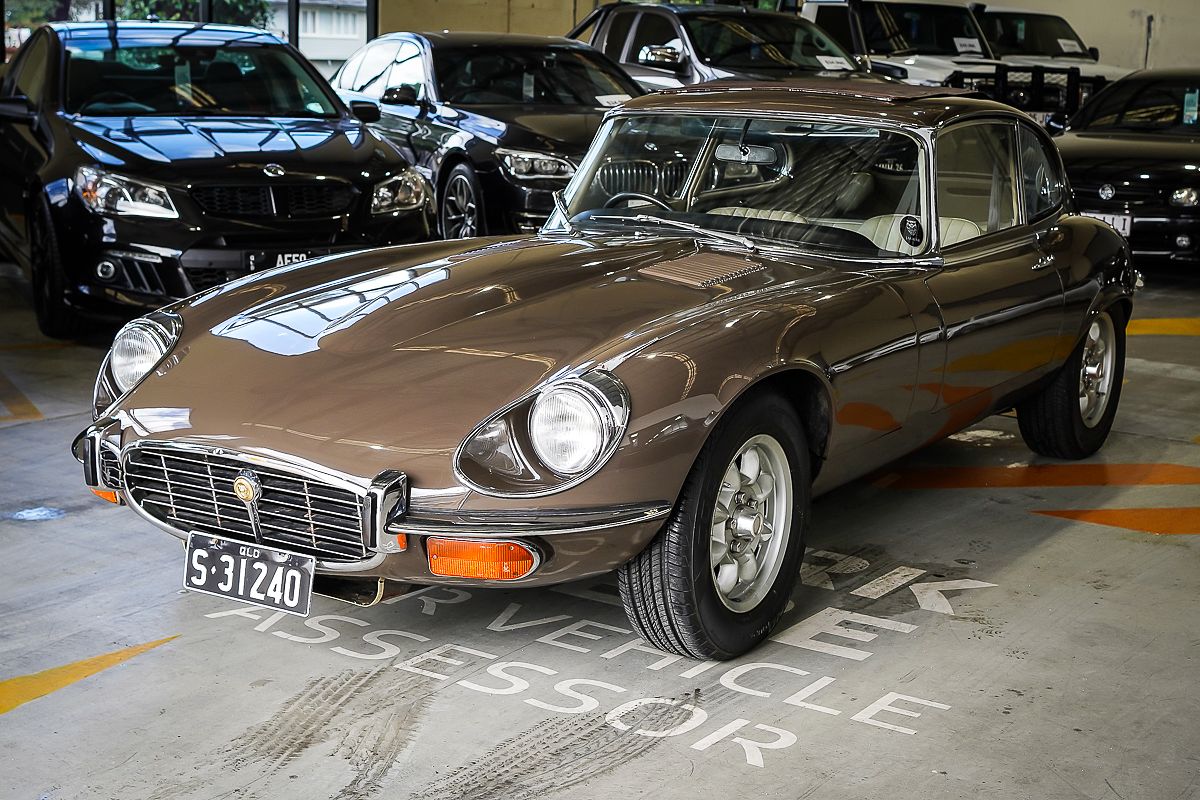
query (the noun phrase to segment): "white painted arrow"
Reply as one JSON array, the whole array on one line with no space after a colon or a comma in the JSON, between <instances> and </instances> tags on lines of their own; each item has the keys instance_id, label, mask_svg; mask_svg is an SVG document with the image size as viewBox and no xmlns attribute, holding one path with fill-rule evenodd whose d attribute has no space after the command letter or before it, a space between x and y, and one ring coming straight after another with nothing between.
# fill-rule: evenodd
<instances>
[{"instance_id":1,"label":"white painted arrow","mask_svg":"<svg viewBox=\"0 0 1200 800\"><path fill-rule=\"evenodd\" d=\"M942 592L993 587L997 584L969 579L956 580L915 584L909 587L916 597L921 608L927 610L950 615L954 614L953 608Z\"/></svg>"}]
</instances>

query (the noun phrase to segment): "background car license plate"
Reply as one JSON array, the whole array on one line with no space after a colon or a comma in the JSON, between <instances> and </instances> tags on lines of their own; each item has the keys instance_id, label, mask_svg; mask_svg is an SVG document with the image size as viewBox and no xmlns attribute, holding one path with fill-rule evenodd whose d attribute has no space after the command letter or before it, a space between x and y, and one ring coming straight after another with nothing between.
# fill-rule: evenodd
<instances>
[{"instance_id":1,"label":"background car license plate","mask_svg":"<svg viewBox=\"0 0 1200 800\"><path fill-rule=\"evenodd\" d=\"M303 262L312 255L307 251L294 251L290 252L280 251L266 251L264 252L248 252L244 254L244 266L249 271L256 271Z\"/></svg>"},{"instance_id":2,"label":"background car license plate","mask_svg":"<svg viewBox=\"0 0 1200 800\"><path fill-rule=\"evenodd\" d=\"M186 589L228 598L265 608L303 616L308 616L311 599L315 561L313 557L280 551L256 545L222 539L192 532L188 537L184 583Z\"/></svg>"},{"instance_id":3,"label":"background car license plate","mask_svg":"<svg viewBox=\"0 0 1200 800\"><path fill-rule=\"evenodd\" d=\"M1122 235L1128 237L1131 231L1132 216L1128 215L1117 215L1096 213L1090 215L1110 225Z\"/></svg>"}]
</instances>

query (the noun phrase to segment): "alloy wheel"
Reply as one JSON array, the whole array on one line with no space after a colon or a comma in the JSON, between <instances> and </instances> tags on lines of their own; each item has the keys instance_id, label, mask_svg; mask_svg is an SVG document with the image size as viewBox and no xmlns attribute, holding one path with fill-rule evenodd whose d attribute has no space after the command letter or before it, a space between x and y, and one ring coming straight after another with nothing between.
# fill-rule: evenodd
<instances>
[{"instance_id":1,"label":"alloy wheel","mask_svg":"<svg viewBox=\"0 0 1200 800\"><path fill-rule=\"evenodd\" d=\"M443 236L448 239L473 237L477 235L478 226L476 201L473 187L465 175L457 174L451 177L445 189L446 194L443 201L442 220Z\"/></svg>"},{"instance_id":2,"label":"alloy wheel","mask_svg":"<svg viewBox=\"0 0 1200 800\"><path fill-rule=\"evenodd\" d=\"M1106 314L1100 314L1091 322L1084 342L1079 382L1079 406L1082 422L1089 428L1094 427L1104 415L1111 394L1113 377L1115 373L1115 334L1111 317Z\"/></svg>"}]
</instances>

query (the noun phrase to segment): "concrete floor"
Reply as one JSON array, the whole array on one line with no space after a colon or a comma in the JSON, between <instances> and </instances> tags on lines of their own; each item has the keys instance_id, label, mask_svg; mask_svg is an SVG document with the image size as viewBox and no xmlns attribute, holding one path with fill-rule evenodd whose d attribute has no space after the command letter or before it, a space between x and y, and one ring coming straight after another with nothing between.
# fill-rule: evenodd
<instances>
[{"instance_id":1,"label":"concrete floor","mask_svg":"<svg viewBox=\"0 0 1200 800\"><path fill-rule=\"evenodd\" d=\"M1150 273L1137 307L1125 393L1113 438L1089 464L1045 467L1022 446L1012 417L998 417L818 501L801 586L776 638L737 663L701 664L636 648L608 580L549 591L428 590L364 611L316 597L309 621L273 616L181 590L182 551L177 541L87 493L67 445L82 426L103 344L61 345L38 338L21 285L0 278L0 655L0 796L7 798L543 798L752 796L766 798L1200 798L1200 338L1200 279Z\"/></svg>"}]
</instances>

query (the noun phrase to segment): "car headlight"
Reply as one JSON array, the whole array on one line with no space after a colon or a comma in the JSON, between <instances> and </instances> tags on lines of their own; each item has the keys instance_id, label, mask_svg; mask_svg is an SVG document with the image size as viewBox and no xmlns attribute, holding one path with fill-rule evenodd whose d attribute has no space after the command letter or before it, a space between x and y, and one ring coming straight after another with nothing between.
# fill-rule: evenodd
<instances>
[{"instance_id":1,"label":"car headlight","mask_svg":"<svg viewBox=\"0 0 1200 800\"><path fill-rule=\"evenodd\" d=\"M396 175L378 183L374 188L371 201L371 214L383 214L414 209L422 205L426 201L425 180L412 169L406 168Z\"/></svg>"},{"instance_id":2,"label":"car headlight","mask_svg":"<svg viewBox=\"0 0 1200 800\"><path fill-rule=\"evenodd\" d=\"M1175 190L1170 197L1170 203L1175 206L1186 207L1193 207L1200 203L1200 191L1194 188L1181 188Z\"/></svg>"},{"instance_id":3,"label":"car headlight","mask_svg":"<svg viewBox=\"0 0 1200 800\"><path fill-rule=\"evenodd\" d=\"M487 495L516 497L542 495L564 490L580 483L600 468L617 449L629 421L629 400L625 388L614 375L594 369L584 374L554 382L514 403L477 427L464 441L455 456L456 473L467 485Z\"/></svg>"},{"instance_id":4,"label":"car headlight","mask_svg":"<svg viewBox=\"0 0 1200 800\"><path fill-rule=\"evenodd\" d=\"M497 148L495 154L505 171L509 174L520 179L547 178L567 178L574 174L576 168L570 161L563 157L545 153Z\"/></svg>"},{"instance_id":5,"label":"car headlight","mask_svg":"<svg viewBox=\"0 0 1200 800\"><path fill-rule=\"evenodd\" d=\"M93 166L81 166L76 171L75 184L83 201L93 212L121 216L135 216L175 220L179 215L167 190L163 187L112 173Z\"/></svg>"},{"instance_id":6,"label":"car headlight","mask_svg":"<svg viewBox=\"0 0 1200 800\"><path fill-rule=\"evenodd\" d=\"M124 393L133 387L163 359L175 344L183 326L177 315L164 312L156 312L148 316L136 319L124 326L115 337L107 362L107 370L118 393Z\"/></svg>"}]
</instances>

